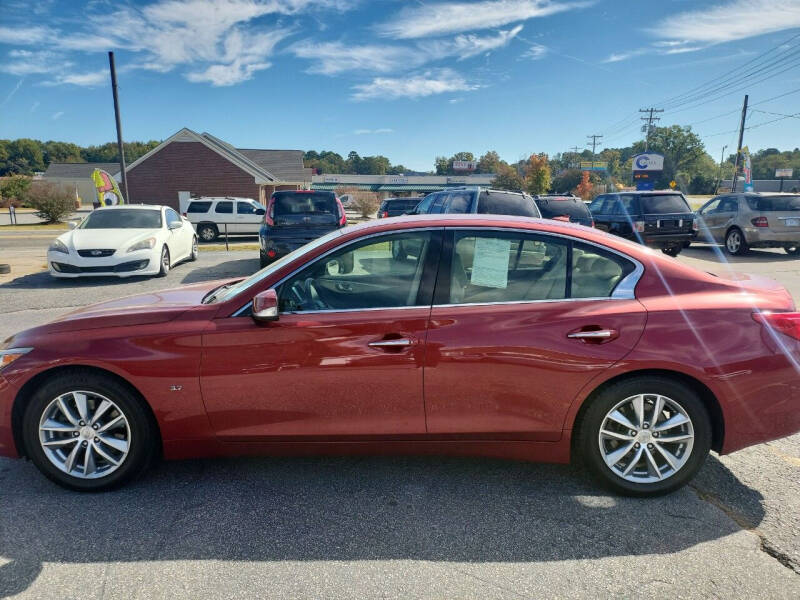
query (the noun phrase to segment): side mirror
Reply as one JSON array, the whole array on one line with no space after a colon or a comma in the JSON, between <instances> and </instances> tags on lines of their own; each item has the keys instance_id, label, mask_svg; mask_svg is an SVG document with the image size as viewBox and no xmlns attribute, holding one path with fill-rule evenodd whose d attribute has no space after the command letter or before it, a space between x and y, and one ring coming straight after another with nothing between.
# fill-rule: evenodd
<instances>
[{"instance_id":1,"label":"side mirror","mask_svg":"<svg viewBox=\"0 0 800 600\"><path fill-rule=\"evenodd\" d=\"M252 317L256 322L266 322L278 320L279 316L278 309L278 300L276 291L272 288L259 293L253 298Z\"/></svg>"},{"instance_id":2,"label":"side mirror","mask_svg":"<svg viewBox=\"0 0 800 600\"><path fill-rule=\"evenodd\" d=\"M170 223L169 222L168 228L171 230L180 228L184 225L182 221L174 221Z\"/></svg>"},{"instance_id":3,"label":"side mirror","mask_svg":"<svg viewBox=\"0 0 800 600\"><path fill-rule=\"evenodd\" d=\"M258 208L255 210L255 214L258 215L265 215L266 211L262 208Z\"/></svg>"},{"instance_id":4,"label":"side mirror","mask_svg":"<svg viewBox=\"0 0 800 600\"><path fill-rule=\"evenodd\" d=\"M78 225L76 222L72 221L71 220L68 224L69 229L72 230L76 229Z\"/></svg>"}]
</instances>

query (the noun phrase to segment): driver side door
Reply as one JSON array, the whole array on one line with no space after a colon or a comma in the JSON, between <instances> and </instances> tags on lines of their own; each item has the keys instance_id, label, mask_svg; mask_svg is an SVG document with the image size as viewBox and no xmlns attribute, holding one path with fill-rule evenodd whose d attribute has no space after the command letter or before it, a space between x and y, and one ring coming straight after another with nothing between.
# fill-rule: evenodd
<instances>
[{"instance_id":1,"label":"driver side door","mask_svg":"<svg viewBox=\"0 0 800 600\"><path fill-rule=\"evenodd\" d=\"M223 441L362 440L374 436L418 435L426 433L422 385L423 362L431 301L441 246L441 229L372 236L351 243L313 261L275 286L280 304L279 320L266 324L255 323L247 313L215 319L211 330L203 336L201 387L211 425ZM416 254L392 252L393 245L401 243L420 248Z\"/></svg>"}]
</instances>

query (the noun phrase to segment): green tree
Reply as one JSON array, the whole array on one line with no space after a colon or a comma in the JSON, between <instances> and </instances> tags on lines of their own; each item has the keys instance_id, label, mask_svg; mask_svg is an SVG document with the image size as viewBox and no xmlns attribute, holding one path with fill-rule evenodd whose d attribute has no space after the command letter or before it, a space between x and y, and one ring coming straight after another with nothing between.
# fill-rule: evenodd
<instances>
[{"instance_id":1,"label":"green tree","mask_svg":"<svg viewBox=\"0 0 800 600\"><path fill-rule=\"evenodd\" d=\"M526 166L524 184L527 191L532 194L544 194L549 190L551 181L551 173L547 154L542 153L531 155Z\"/></svg>"},{"instance_id":2,"label":"green tree","mask_svg":"<svg viewBox=\"0 0 800 600\"><path fill-rule=\"evenodd\" d=\"M501 164L498 168L497 174L492 182L492 187L497 189L513 191L522 191L525 183L523 178L515 167L505 164Z\"/></svg>"},{"instance_id":3,"label":"green tree","mask_svg":"<svg viewBox=\"0 0 800 600\"><path fill-rule=\"evenodd\" d=\"M497 152L492 150L488 151L478 159L477 171L480 173L497 173L500 166L503 162Z\"/></svg>"},{"instance_id":4,"label":"green tree","mask_svg":"<svg viewBox=\"0 0 800 600\"><path fill-rule=\"evenodd\" d=\"M29 193L31 185L31 177L23 175L14 175L0 182L0 196L4 204L8 205L11 201L17 206L25 202Z\"/></svg>"}]
</instances>

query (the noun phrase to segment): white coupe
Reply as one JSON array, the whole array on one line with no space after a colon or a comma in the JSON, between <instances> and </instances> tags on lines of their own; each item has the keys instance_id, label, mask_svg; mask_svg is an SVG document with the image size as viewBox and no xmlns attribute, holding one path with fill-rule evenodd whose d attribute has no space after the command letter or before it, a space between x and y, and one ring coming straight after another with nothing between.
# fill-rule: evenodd
<instances>
[{"instance_id":1,"label":"white coupe","mask_svg":"<svg viewBox=\"0 0 800 600\"><path fill-rule=\"evenodd\" d=\"M191 223L171 208L164 206L132 205L122 205L98 208L84 219L72 230L59 236L49 247L47 257L49 271L52 276L62 278L72 278L84 276L112 276L125 277L147 275L165 276L172 266L184 260L196 260L198 252L197 238Z\"/></svg>"}]
</instances>

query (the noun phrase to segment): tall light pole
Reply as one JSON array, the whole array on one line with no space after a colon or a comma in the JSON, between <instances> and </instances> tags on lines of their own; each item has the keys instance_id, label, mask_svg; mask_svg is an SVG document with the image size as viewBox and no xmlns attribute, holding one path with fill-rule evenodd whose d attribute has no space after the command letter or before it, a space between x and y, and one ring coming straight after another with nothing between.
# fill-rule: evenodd
<instances>
[{"instance_id":1,"label":"tall light pole","mask_svg":"<svg viewBox=\"0 0 800 600\"><path fill-rule=\"evenodd\" d=\"M722 176L722 172L724 160L725 151L727 147L727 144L722 147L720 164L718 178L715 188L714 194L717 195Z\"/></svg>"},{"instance_id":2,"label":"tall light pole","mask_svg":"<svg viewBox=\"0 0 800 600\"><path fill-rule=\"evenodd\" d=\"M130 203L131 200L128 194L128 187L121 124L121 120L119 106L114 56L113 51L108 51L113 99L116 124L118 150L120 169L122 181L122 192L125 203Z\"/></svg>"}]
</instances>

